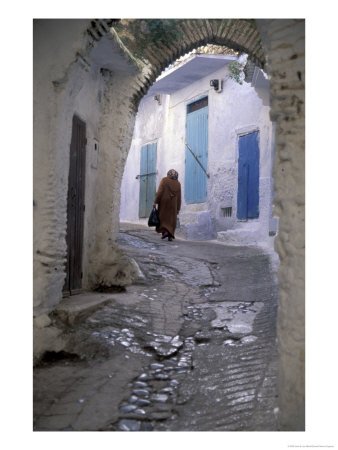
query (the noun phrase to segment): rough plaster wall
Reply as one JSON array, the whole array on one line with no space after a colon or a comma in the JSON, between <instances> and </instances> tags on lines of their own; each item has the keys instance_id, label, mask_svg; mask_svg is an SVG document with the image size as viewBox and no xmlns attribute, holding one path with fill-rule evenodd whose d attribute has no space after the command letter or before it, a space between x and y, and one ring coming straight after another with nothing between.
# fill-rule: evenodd
<instances>
[{"instance_id":1,"label":"rough plaster wall","mask_svg":"<svg viewBox=\"0 0 338 450\"><path fill-rule=\"evenodd\" d=\"M67 152L60 141L59 127L65 125L60 117L60 107L64 93L63 84L66 80L66 74L69 67L75 64L75 51L82 48L86 29L88 22L83 20L65 22L60 33L60 22L56 20L35 20L34 25L34 173L34 187L33 191L34 201L34 265L34 306L36 315L49 312L60 300L62 294L61 289L64 279L64 267L66 247L65 236L66 232L65 225L66 204L65 199L67 194L68 174L66 167L69 163L66 156ZM63 130L64 135L68 135L71 131L71 120Z\"/></svg>"},{"instance_id":2,"label":"rough plaster wall","mask_svg":"<svg viewBox=\"0 0 338 450\"><path fill-rule=\"evenodd\" d=\"M117 74L107 71L105 75L107 86L104 97L104 110L101 116L99 133L100 151L96 205L95 209L96 225L95 245L91 253L89 262L90 274L88 281L90 287L131 284L133 269L128 260L123 256L116 243L119 227L120 193L121 182L128 151L130 147L135 119L135 110L130 100L130 86L134 83L135 75Z\"/></svg>"},{"instance_id":3,"label":"rough plaster wall","mask_svg":"<svg viewBox=\"0 0 338 450\"><path fill-rule=\"evenodd\" d=\"M103 101L104 81L98 70L95 66L85 71L80 67L74 68L68 79L64 94L60 114L63 119L63 124L60 124L59 133L58 147L61 151L58 152L59 167L58 171L67 182L63 184L64 190L63 194L64 208L67 208L67 199L64 195L68 190L69 158L69 152L71 137L71 127L73 114L79 116L86 124L86 135L87 139L86 152L85 187L85 204L84 225L83 248L83 259L82 263L83 277L82 284L83 288L88 287L88 278L90 271L88 263L88 257L94 244L95 232L95 204L97 196L96 188L98 172L92 165L94 154L94 140L99 141L99 119Z\"/></svg>"},{"instance_id":4,"label":"rough plaster wall","mask_svg":"<svg viewBox=\"0 0 338 450\"><path fill-rule=\"evenodd\" d=\"M274 177L275 181L275 214L280 217L280 229L276 242L276 249L280 257L281 263L278 274L280 286L280 296L278 318L279 367L280 410L279 421L281 430L305 430L305 387L304 383L305 369L305 315L304 308L305 246L304 235L305 211L305 138L304 134L305 118L304 108L305 54L305 20L286 20L257 20L267 57L267 66L271 79L271 119L276 122L276 139Z\"/></svg>"},{"instance_id":5,"label":"rough plaster wall","mask_svg":"<svg viewBox=\"0 0 338 450\"><path fill-rule=\"evenodd\" d=\"M36 61L39 67L36 71L37 79L41 76L43 82L48 81L49 88L54 86L49 105L42 102L35 104L35 114L37 119L41 112L45 112L46 106L54 108L55 122L50 125L51 130L48 134L41 126L41 120L36 120L36 140L34 153L38 174L35 178L35 207L36 217L35 236L40 239L36 244L38 254L41 255L42 242L40 231L47 231L53 223L56 242L48 242L47 246L56 245L57 249L58 264L51 273L48 282L47 303L38 294L35 298L36 306L40 306L43 311L48 312L60 301L63 283L65 278L64 265L66 254L66 241L67 203L69 164L69 153L72 130L72 120L74 113L86 123L86 130L87 144L86 148L85 191L84 239L83 252L83 288L89 287L88 278L89 271L88 256L93 246L95 235L95 213L94 208L96 197L96 182L98 170L92 167L94 147L94 139L98 140L99 119L103 101L103 95L105 82L97 66L84 63L82 59L78 58L70 64L61 78L54 80L55 73L53 67L51 71L45 70L41 75L41 68L48 59L45 53L40 61ZM41 147L37 145L39 139L46 134L50 139L50 153L54 161L50 168L49 195L52 195L53 209L58 221L51 223L50 209L43 222L39 223L42 219L38 212L37 207L45 197L46 187L42 178L43 173L41 161L46 157L46 147L40 151ZM60 31L58 22L55 34L49 32L48 38L40 34L36 41L40 43L55 37L59 46L66 46L70 37L67 32L60 43ZM46 281L45 272L38 266L36 272L38 276ZM43 92L40 86L36 90L36 97ZM36 292L41 294L42 290L36 282ZM52 188L50 180L55 180Z\"/></svg>"},{"instance_id":6,"label":"rough plaster wall","mask_svg":"<svg viewBox=\"0 0 338 450\"><path fill-rule=\"evenodd\" d=\"M74 112L81 113L81 102L76 103L76 99L83 86L89 89L98 88L88 71L88 67L83 60L76 57L76 53L86 45L86 29L89 22L84 20L68 21L48 20L35 20L34 25L34 183L33 191L34 205L33 214L34 222L33 263L34 287L34 358L38 359L46 349L57 351L62 349L63 345L59 330L53 326L48 315L62 298L62 291L65 275L66 239L66 222L69 158L69 150L72 128L72 117ZM89 119L88 129L90 134L93 125ZM93 111L92 122L97 111Z\"/></svg>"},{"instance_id":7,"label":"rough plaster wall","mask_svg":"<svg viewBox=\"0 0 338 450\"><path fill-rule=\"evenodd\" d=\"M91 288L96 283L107 281L107 272L110 276L109 283L123 284L131 282L134 266L116 249L116 245L108 246L116 237L118 220L113 208L118 208L120 175L123 170L123 152L129 147L133 120L128 120L126 109L131 119L134 107L128 97L134 91L129 88L128 93L122 89L126 81L133 85L132 80L120 77L112 87L111 76L103 77L99 67L92 63L89 56L92 45L88 43L87 29L88 20L44 20L35 22L34 31L34 338L34 354L37 359L44 350L59 350L63 344L58 340L59 331L51 325L48 315L61 300L65 275L68 179L69 171L69 156L72 128L72 118L75 113L86 122L86 170L83 263L83 288ZM98 169L92 168L94 138L100 145ZM111 107L111 98L116 95L112 88L122 92ZM105 244L95 242L95 238L104 239ZM110 187L115 194L107 194L106 189ZM136 74L135 68L130 65L130 72ZM112 120L115 126L109 130ZM112 164L109 168L104 164Z\"/></svg>"}]
</instances>

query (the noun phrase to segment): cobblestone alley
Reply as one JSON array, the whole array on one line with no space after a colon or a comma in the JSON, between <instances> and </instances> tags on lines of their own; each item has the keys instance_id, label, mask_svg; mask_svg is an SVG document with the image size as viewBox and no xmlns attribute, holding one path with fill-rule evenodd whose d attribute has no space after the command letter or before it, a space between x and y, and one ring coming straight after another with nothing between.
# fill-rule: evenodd
<instances>
[{"instance_id":1,"label":"cobblestone alley","mask_svg":"<svg viewBox=\"0 0 338 450\"><path fill-rule=\"evenodd\" d=\"M172 242L163 242L155 231L141 226L122 224L118 242L122 249L139 264L141 272L138 281L124 290L98 293L86 293L63 300L52 320L63 330L65 346L61 353L48 353L34 370L34 431L85 431L89 430L116 431L272 431L277 430L276 421L277 395L276 384L277 360L276 333L277 283L271 255L255 247L230 247L214 242L192 242L177 239Z\"/></svg>"}]
</instances>

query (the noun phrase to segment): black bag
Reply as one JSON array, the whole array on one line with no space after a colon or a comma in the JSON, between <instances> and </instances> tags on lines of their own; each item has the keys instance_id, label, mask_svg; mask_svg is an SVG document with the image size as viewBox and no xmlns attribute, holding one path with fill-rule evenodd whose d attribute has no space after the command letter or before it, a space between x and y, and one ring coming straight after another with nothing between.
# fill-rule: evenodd
<instances>
[{"instance_id":1,"label":"black bag","mask_svg":"<svg viewBox=\"0 0 338 450\"><path fill-rule=\"evenodd\" d=\"M156 227L160 225L160 223L158 211L155 206L153 208L150 214L148 221L148 226L150 227L154 226Z\"/></svg>"}]
</instances>

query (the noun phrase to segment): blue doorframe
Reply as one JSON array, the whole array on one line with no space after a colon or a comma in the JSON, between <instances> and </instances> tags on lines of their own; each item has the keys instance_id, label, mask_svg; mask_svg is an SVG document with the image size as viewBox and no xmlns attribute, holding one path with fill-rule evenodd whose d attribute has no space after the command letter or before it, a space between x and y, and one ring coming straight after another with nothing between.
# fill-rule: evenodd
<instances>
[{"instance_id":1,"label":"blue doorframe","mask_svg":"<svg viewBox=\"0 0 338 450\"><path fill-rule=\"evenodd\" d=\"M208 97L205 96L187 105L186 128L186 142L195 154L206 171L208 167ZM188 148L185 148L185 199L186 203L198 203L205 202L207 198L207 177Z\"/></svg>"},{"instance_id":2,"label":"blue doorframe","mask_svg":"<svg viewBox=\"0 0 338 450\"><path fill-rule=\"evenodd\" d=\"M259 163L260 159L259 142L259 132L257 131L239 137L238 177L237 215L238 220L242 220L255 219L259 217Z\"/></svg>"}]
</instances>

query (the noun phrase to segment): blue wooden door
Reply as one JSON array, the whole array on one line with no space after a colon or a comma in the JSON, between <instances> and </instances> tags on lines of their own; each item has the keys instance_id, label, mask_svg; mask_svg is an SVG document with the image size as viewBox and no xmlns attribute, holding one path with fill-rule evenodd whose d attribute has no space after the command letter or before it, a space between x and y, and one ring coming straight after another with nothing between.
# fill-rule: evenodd
<instances>
[{"instance_id":1,"label":"blue wooden door","mask_svg":"<svg viewBox=\"0 0 338 450\"><path fill-rule=\"evenodd\" d=\"M151 211L156 192L156 169L157 147L157 143L154 143L143 146L141 149L140 170L140 184L139 207L139 217L148 217Z\"/></svg>"},{"instance_id":2,"label":"blue wooden door","mask_svg":"<svg viewBox=\"0 0 338 450\"><path fill-rule=\"evenodd\" d=\"M239 220L255 219L259 217L259 154L258 131L239 137L238 180L237 216Z\"/></svg>"},{"instance_id":3,"label":"blue wooden door","mask_svg":"<svg viewBox=\"0 0 338 450\"><path fill-rule=\"evenodd\" d=\"M186 142L195 154L206 171L208 163L208 114L207 97L206 97L188 106L187 110L186 125ZM207 198L207 176L199 165L196 160L187 147L185 150L185 201L188 203L196 203L205 202Z\"/></svg>"}]
</instances>

